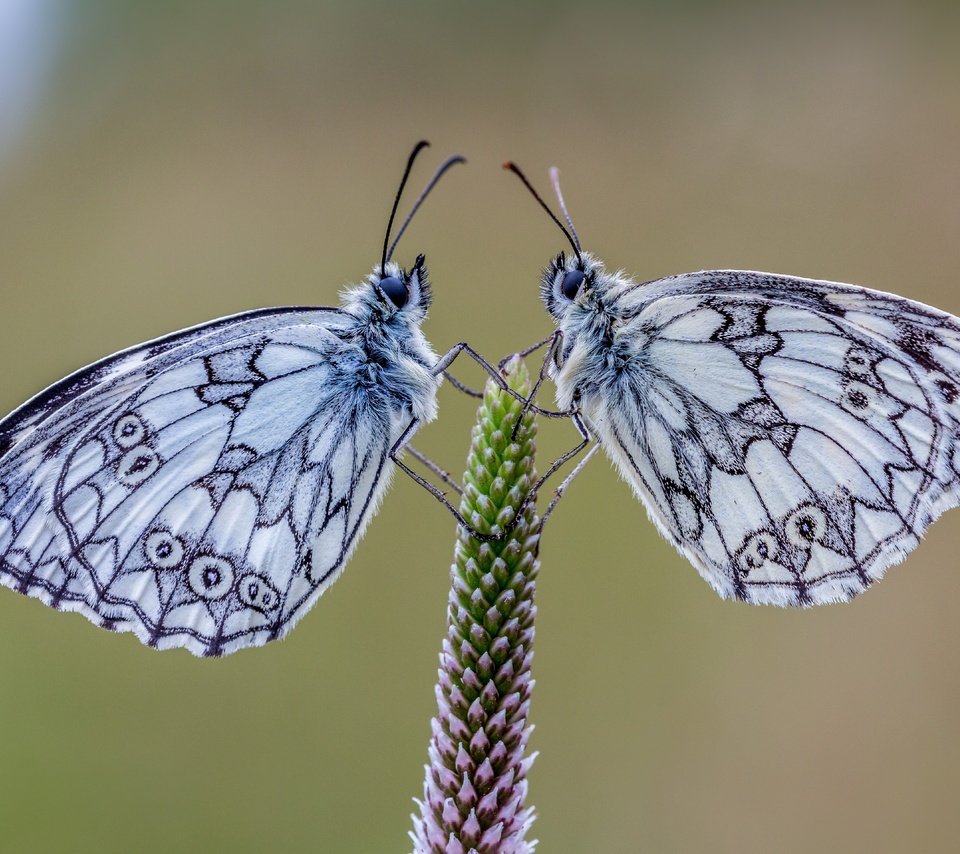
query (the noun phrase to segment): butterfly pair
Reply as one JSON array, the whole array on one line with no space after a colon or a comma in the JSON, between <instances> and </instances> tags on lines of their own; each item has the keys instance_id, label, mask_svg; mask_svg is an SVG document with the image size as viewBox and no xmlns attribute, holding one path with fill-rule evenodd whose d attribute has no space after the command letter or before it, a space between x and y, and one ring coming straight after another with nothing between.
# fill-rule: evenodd
<instances>
[{"instance_id":1,"label":"butterfly pair","mask_svg":"<svg viewBox=\"0 0 960 854\"><path fill-rule=\"evenodd\" d=\"M155 648L185 647L196 655L221 655L283 636L339 575L389 483L398 456L420 425L436 417L436 390L453 359L465 352L503 385L496 371L462 341L440 358L419 330L432 298L422 255L407 272L390 258L419 205L458 156L440 166L390 244L393 219L420 144L412 152L392 209L380 263L362 285L347 292L340 308L279 308L248 312L176 333L103 359L55 384L0 421L0 582L62 610L78 611L102 626L129 632ZM852 597L913 548L928 523L958 501L956 443L960 373L960 320L908 300L847 285L733 271L690 274L639 285L583 252L554 180L568 229L573 256L559 255L543 276L543 299L558 325L541 372L555 379L560 407L582 431L579 452L598 439L647 507L654 522L722 596L785 605L832 601Z\"/></svg>"}]
</instances>

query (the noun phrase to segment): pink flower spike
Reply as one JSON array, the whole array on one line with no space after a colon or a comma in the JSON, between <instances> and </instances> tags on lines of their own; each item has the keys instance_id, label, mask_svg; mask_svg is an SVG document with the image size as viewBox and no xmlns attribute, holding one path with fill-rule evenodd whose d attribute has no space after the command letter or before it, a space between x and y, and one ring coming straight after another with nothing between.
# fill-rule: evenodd
<instances>
[{"instance_id":1,"label":"pink flower spike","mask_svg":"<svg viewBox=\"0 0 960 854\"><path fill-rule=\"evenodd\" d=\"M533 461L536 427L534 414L528 410L514 433L523 405L489 381L479 411L464 480L461 513L477 529L491 523L509 525L516 507L524 506L513 528L502 541L482 542L458 528L447 610L447 637L443 640L436 688L437 714L432 720L423 800L415 800L420 814L412 816L414 854L529 854L537 844L526 837L535 817L533 808L526 806L527 775L535 755L525 755L530 729L527 717L533 681L531 675L540 522L532 502L524 503L536 478ZM502 370L509 386L522 395L529 394L529 377L524 363L515 356Z\"/></svg>"}]
</instances>

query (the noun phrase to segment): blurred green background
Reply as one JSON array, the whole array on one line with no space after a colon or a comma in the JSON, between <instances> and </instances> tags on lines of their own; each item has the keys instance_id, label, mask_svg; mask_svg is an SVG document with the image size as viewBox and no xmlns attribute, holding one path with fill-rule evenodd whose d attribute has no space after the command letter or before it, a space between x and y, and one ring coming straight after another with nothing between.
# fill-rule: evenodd
<instances>
[{"instance_id":1,"label":"blurred green background","mask_svg":"<svg viewBox=\"0 0 960 854\"><path fill-rule=\"evenodd\" d=\"M563 240L500 162L513 157L541 184L555 163L586 247L643 278L726 265L839 279L896 291L960 314L960 16L954 3L707 3L150 3L4 0L0 4L0 409L7 411L45 384L110 351L210 318L265 305L328 303L376 262L391 197L410 146L423 135L435 142L412 184L448 153L461 150L471 161L448 176L398 249L402 263L426 251L437 299L425 329L438 351L465 337L493 359L540 338L552 328L537 298L538 271ZM531 795L543 852L917 852L956 850L960 772L959 513L946 515L906 564L853 604L788 613L721 602L656 533L609 463L598 457L572 488L544 537L540 581ZM420 794L454 530L449 516L413 484L399 477L343 579L284 642L215 662L158 652L0 589L0 849L7 851L260 851L389 852L406 850L411 797ZM445 387L442 419L423 433L417 445L455 471L463 465L473 406ZM569 424L544 424L543 458L574 441Z\"/></svg>"}]
</instances>

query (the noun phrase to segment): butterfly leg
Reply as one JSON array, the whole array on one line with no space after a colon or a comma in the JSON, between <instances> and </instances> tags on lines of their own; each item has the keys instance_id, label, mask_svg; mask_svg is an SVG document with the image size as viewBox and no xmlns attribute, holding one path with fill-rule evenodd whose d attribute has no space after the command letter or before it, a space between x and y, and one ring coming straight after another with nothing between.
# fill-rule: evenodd
<instances>
[{"instance_id":1,"label":"butterfly leg","mask_svg":"<svg viewBox=\"0 0 960 854\"><path fill-rule=\"evenodd\" d=\"M587 425L585 417L579 409L578 403L576 400L569 416L583 439L577 445L554 460L537 482L530 494L535 495L549 478L560 468L570 460L579 455L589 444L591 440L595 440L593 434Z\"/></svg>"},{"instance_id":2,"label":"butterfly leg","mask_svg":"<svg viewBox=\"0 0 960 854\"><path fill-rule=\"evenodd\" d=\"M464 353L474 360L494 381L500 389L509 394L517 400L525 404L525 409L531 409L538 414L548 417L571 417L571 412L561 412L544 409L533 403L527 398L510 388L498 370L489 363L466 342L459 342L442 356L432 370L434 375L443 374L448 377L447 369L460 354ZM458 381L456 387L463 386ZM461 390L469 388L464 386Z\"/></svg>"},{"instance_id":3,"label":"butterfly leg","mask_svg":"<svg viewBox=\"0 0 960 854\"><path fill-rule=\"evenodd\" d=\"M502 370L506 363L511 359L515 357L525 358L537 350L546 345L552 343L557 333L555 331L540 341L520 351L511 354L505 357L498 363L498 367Z\"/></svg>"},{"instance_id":4,"label":"butterfly leg","mask_svg":"<svg viewBox=\"0 0 960 854\"><path fill-rule=\"evenodd\" d=\"M535 405L533 402L542 384L546 378L548 366L552 360L556 360L556 354L562 340L562 334L558 329L550 336L527 350L527 355L549 342L547 352L541 364L537 379L523 406L519 417L511 435L511 439L515 440L517 432L527 411ZM566 415L573 413L562 413Z\"/></svg>"},{"instance_id":5,"label":"butterfly leg","mask_svg":"<svg viewBox=\"0 0 960 854\"><path fill-rule=\"evenodd\" d=\"M448 509L460 525L480 541L501 541L510 533L526 506L533 501L542 486L559 468L582 452L594 437L587 425L576 399L569 411L556 411L543 409L531 401L533 396L525 397L510 388L499 372L466 342L459 342L440 358L433 370L434 374L446 374L447 369L461 353L465 353L486 371L499 387L524 404L521 416L530 410L548 417L570 417L582 438L582 442L556 459L537 482L524 502L517 510L512 521L502 533L496 535L479 533L469 525L461 514L447 499L442 491L414 471L399 459L399 454L407 445L419 425L417 418L412 420L391 450L389 456L403 471ZM548 340L553 342L540 371L540 381L535 385L535 390L546 376L546 368L561 339L559 333L555 333L538 346L544 346ZM425 464L447 482L444 472L430 462Z\"/></svg>"},{"instance_id":6,"label":"butterfly leg","mask_svg":"<svg viewBox=\"0 0 960 854\"><path fill-rule=\"evenodd\" d=\"M399 455L407 446L419 426L419 419L413 418L389 451L388 456L396 465L444 506L455 518L460 526L464 528L469 534L482 542L500 541L507 535L512 525L505 531L499 534L484 534L477 531L471 526L457 509L447 499L444 493L434 485L414 471L401 460ZM432 462L430 468L434 470ZM439 467L434 468L440 471Z\"/></svg>"},{"instance_id":7,"label":"butterfly leg","mask_svg":"<svg viewBox=\"0 0 960 854\"><path fill-rule=\"evenodd\" d=\"M462 383L448 371L444 369L443 375L454 387L465 395L479 399L483 399L483 392L472 388Z\"/></svg>"},{"instance_id":8,"label":"butterfly leg","mask_svg":"<svg viewBox=\"0 0 960 854\"><path fill-rule=\"evenodd\" d=\"M587 453L577 464L574 468L564 479L557 488L554 496L548 505L541 519L541 531L569 485L582 470L600 447L599 443L595 443Z\"/></svg>"},{"instance_id":9,"label":"butterfly leg","mask_svg":"<svg viewBox=\"0 0 960 854\"><path fill-rule=\"evenodd\" d=\"M500 388L519 400L525 400L522 395L509 388L506 382L498 370L489 363L475 350L466 342L461 341L449 349L438 361L433 370L434 375L441 374L448 378L455 387L471 396L483 397L482 392L474 390L454 379L447 370L460 354L465 353L477 363L494 381Z\"/></svg>"},{"instance_id":10,"label":"butterfly leg","mask_svg":"<svg viewBox=\"0 0 960 854\"><path fill-rule=\"evenodd\" d=\"M435 463L428 457L417 450L413 446L408 444L405 449L417 460L436 475L448 486L454 490L457 494L462 495L463 491L459 484L453 479L451 475Z\"/></svg>"},{"instance_id":11,"label":"butterfly leg","mask_svg":"<svg viewBox=\"0 0 960 854\"><path fill-rule=\"evenodd\" d=\"M541 527L553 510L566 488L573 479L583 468L592 456L599 444L596 439L595 434L588 425L588 421L579 408L579 401L575 401L570 413L570 417L582 438L580 443L553 461L546 471L538 480L529 493L526 499L517 510L513 521L506 527L505 534L509 533L513 528L528 504L535 502L540 489L553 474L567 462L581 453L593 439L595 443L594 446L559 486L554 497L548 506L541 521Z\"/></svg>"}]
</instances>

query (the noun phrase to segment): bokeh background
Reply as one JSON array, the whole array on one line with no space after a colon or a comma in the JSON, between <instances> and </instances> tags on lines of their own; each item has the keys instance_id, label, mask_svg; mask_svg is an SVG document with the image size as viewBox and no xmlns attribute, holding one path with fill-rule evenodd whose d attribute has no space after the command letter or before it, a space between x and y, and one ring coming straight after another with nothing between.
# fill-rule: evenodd
<instances>
[{"instance_id":1,"label":"bokeh background","mask_svg":"<svg viewBox=\"0 0 960 854\"><path fill-rule=\"evenodd\" d=\"M392 194L409 148L422 135L435 142L412 184L452 150L471 159L442 184L399 248L401 262L426 251L437 297L425 330L439 350L465 337L493 359L540 338L552 328L537 299L537 276L563 240L499 162L514 157L544 187L547 165L561 166L568 201L588 248L643 278L708 267L743 267L852 281L899 292L960 314L960 7L950 3L632 2L485 4L426 2L233 3L0 0L0 409L6 411L52 380L108 352L206 319L264 305L327 304L375 263ZM543 852L926 852L955 850L960 823L959 513L946 515L905 565L853 604L787 613L722 602L659 537L607 462L598 458L571 489L543 539L533 714L537 751L530 792ZM0 848L6 851L264 851L385 852L406 850L412 797L420 793L454 531L449 516L414 485L399 477L344 577L285 642L213 662L148 648L0 589ZM441 418L417 443L454 471L463 465L473 406L445 387ZM575 439L569 424L543 427L543 460Z\"/></svg>"}]
</instances>

